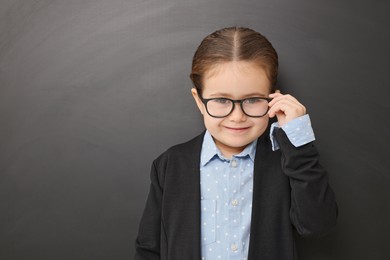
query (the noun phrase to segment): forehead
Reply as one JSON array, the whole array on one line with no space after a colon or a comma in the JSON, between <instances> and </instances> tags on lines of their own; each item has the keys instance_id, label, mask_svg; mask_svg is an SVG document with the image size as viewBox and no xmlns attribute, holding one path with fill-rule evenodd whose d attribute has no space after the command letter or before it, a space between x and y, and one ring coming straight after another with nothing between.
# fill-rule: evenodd
<instances>
[{"instance_id":1,"label":"forehead","mask_svg":"<svg viewBox=\"0 0 390 260\"><path fill-rule=\"evenodd\" d=\"M202 91L204 95L221 93L235 97L244 96L250 94L268 95L270 93L271 85L264 68L253 62L243 61L232 61L216 65L205 74Z\"/></svg>"}]
</instances>

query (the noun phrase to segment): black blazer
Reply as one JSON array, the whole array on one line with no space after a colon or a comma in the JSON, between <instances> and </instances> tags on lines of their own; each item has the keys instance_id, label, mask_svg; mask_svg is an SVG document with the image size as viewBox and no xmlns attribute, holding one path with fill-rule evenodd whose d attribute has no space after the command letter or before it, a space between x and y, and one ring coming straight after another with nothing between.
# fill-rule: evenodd
<instances>
[{"instance_id":1,"label":"black blazer","mask_svg":"<svg viewBox=\"0 0 390 260\"><path fill-rule=\"evenodd\" d=\"M254 167L254 183L249 251L248 260L288 260L297 259L294 237L295 229L301 236L319 236L327 232L335 225L338 211L334 194L328 183L327 173L319 163L319 155L313 143L296 148L291 143L281 128L275 130L274 134L280 146L280 150L272 151L268 132L264 133L258 140ZM157 259L166 260L201 260L200 215L200 156L204 133L202 134L185 143L171 147L154 161L151 170L151 185L145 209L142 217L136 242L135 260Z\"/></svg>"}]
</instances>

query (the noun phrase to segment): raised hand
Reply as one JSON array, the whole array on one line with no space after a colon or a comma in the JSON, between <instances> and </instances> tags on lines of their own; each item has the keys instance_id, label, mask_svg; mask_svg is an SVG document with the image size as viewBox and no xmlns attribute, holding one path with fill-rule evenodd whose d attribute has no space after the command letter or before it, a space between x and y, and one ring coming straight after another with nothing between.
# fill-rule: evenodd
<instances>
[{"instance_id":1,"label":"raised hand","mask_svg":"<svg viewBox=\"0 0 390 260\"><path fill-rule=\"evenodd\" d=\"M273 99L269 103L270 108L268 112L269 117L272 118L276 115L279 125L282 126L293 119L297 118L306 114L306 108L294 97L288 94L282 94L278 91L269 95L269 97Z\"/></svg>"}]
</instances>

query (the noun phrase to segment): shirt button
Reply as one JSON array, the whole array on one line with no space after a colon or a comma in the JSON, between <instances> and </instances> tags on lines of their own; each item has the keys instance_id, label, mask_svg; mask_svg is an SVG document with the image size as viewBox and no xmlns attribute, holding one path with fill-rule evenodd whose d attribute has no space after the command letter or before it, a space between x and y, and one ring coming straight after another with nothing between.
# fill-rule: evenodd
<instances>
[{"instance_id":1,"label":"shirt button","mask_svg":"<svg viewBox=\"0 0 390 260\"><path fill-rule=\"evenodd\" d=\"M235 252L239 249L238 248L236 244L232 244L231 246L231 250L234 252Z\"/></svg>"},{"instance_id":2,"label":"shirt button","mask_svg":"<svg viewBox=\"0 0 390 260\"><path fill-rule=\"evenodd\" d=\"M232 160L231 165L232 167L236 168L237 167L237 163L236 160Z\"/></svg>"},{"instance_id":3,"label":"shirt button","mask_svg":"<svg viewBox=\"0 0 390 260\"><path fill-rule=\"evenodd\" d=\"M238 201L239 200L235 199L231 201L231 203L233 206L237 206L238 205Z\"/></svg>"}]
</instances>

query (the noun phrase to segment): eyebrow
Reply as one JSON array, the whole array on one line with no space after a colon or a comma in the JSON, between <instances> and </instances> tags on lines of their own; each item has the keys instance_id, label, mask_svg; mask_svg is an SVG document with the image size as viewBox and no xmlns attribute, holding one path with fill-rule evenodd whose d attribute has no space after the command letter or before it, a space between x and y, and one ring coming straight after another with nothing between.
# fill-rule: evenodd
<instances>
[{"instance_id":1,"label":"eyebrow","mask_svg":"<svg viewBox=\"0 0 390 260\"><path fill-rule=\"evenodd\" d=\"M255 97L268 97L268 95L263 94L256 92L252 93L250 93L243 96L242 97L242 98ZM230 94L226 93L219 92L217 93L210 94L210 97L233 97Z\"/></svg>"}]
</instances>

